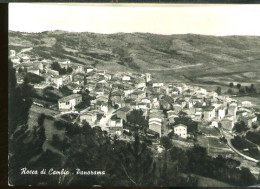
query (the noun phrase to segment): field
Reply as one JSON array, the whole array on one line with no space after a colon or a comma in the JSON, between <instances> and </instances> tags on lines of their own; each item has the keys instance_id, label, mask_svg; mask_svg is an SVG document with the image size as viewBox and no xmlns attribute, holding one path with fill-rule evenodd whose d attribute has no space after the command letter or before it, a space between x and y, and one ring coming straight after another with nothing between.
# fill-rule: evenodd
<instances>
[{"instance_id":1,"label":"field","mask_svg":"<svg viewBox=\"0 0 260 189\"><path fill-rule=\"evenodd\" d=\"M226 86L230 82L245 84L249 84L254 83L257 89L260 89L260 79L259 75L260 66L259 62L260 58L260 37L252 36L227 36L223 37L200 35L191 34L181 35L161 35L146 33L126 33L104 34L89 33L87 32L77 33L61 31L54 31L38 33L26 33L9 31L9 48L19 51L22 49L30 48L29 54L37 54L46 58L56 59L59 58L69 58L73 62L88 65L93 65L98 68L103 69L107 69L113 71L126 70L137 72L151 72L153 79L176 82L191 82L194 84L201 84Z\"/></svg>"}]
</instances>

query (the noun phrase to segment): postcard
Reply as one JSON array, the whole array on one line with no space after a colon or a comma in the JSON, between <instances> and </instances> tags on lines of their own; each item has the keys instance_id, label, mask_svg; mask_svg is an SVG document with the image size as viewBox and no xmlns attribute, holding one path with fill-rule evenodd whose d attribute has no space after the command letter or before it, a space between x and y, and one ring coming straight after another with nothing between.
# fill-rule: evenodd
<instances>
[{"instance_id":1,"label":"postcard","mask_svg":"<svg viewBox=\"0 0 260 189\"><path fill-rule=\"evenodd\" d=\"M158 187L216 187L259 186L260 180L260 28L258 22L260 15L260 5L159 4L131 4L37 3L9 3L8 110L8 182L10 186L83 186L87 187L126 186L137 187L141 186Z\"/></svg>"}]
</instances>

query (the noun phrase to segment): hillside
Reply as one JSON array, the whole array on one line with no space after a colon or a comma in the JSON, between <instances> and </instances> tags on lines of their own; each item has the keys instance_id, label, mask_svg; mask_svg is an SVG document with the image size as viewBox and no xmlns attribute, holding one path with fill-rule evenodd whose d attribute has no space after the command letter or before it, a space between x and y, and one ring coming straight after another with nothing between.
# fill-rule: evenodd
<instances>
[{"instance_id":1,"label":"hillside","mask_svg":"<svg viewBox=\"0 0 260 189\"><path fill-rule=\"evenodd\" d=\"M256 87L260 88L260 37L252 36L229 36L221 37L189 34L181 35L159 35L147 33L127 33L105 34L88 33L88 32L79 33L60 31L50 31L39 33L33 33L9 32L9 48L19 50L32 47L29 51L46 58L69 58L73 62L77 62L83 64L90 64L102 69L106 69L114 71L123 70L129 70L141 72L149 71L156 77L165 81L206 82L211 81L217 84L226 84L229 82L240 82L255 83Z\"/></svg>"}]
</instances>

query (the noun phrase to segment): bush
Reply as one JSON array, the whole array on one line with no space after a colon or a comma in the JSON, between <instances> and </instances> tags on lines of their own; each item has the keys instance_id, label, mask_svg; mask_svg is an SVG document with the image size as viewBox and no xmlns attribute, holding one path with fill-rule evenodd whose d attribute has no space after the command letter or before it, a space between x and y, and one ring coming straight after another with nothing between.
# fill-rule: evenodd
<instances>
[{"instance_id":1,"label":"bush","mask_svg":"<svg viewBox=\"0 0 260 189\"><path fill-rule=\"evenodd\" d=\"M44 78L38 75L31 73L27 73L25 77L28 81L29 82L34 84L38 84L45 80Z\"/></svg>"},{"instance_id":2,"label":"bush","mask_svg":"<svg viewBox=\"0 0 260 189\"><path fill-rule=\"evenodd\" d=\"M253 132L249 131L248 133L247 131L246 137L247 139L256 144L260 145L260 131Z\"/></svg>"},{"instance_id":3,"label":"bush","mask_svg":"<svg viewBox=\"0 0 260 189\"><path fill-rule=\"evenodd\" d=\"M244 131L248 130L248 129L244 121L240 121L240 122L235 123L233 130L240 133Z\"/></svg>"}]
</instances>

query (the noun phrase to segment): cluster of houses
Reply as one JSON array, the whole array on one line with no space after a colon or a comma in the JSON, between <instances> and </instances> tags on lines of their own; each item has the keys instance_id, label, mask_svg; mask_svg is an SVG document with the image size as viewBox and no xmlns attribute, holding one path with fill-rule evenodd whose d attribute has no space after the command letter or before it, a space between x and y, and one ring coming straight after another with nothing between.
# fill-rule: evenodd
<instances>
[{"instance_id":1,"label":"cluster of houses","mask_svg":"<svg viewBox=\"0 0 260 189\"><path fill-rule=\"evenodd\" d=\"M180 113L184 114L193 120L199 122L204 122L211 126L217 127L221 126L225 130L232 131L234 124L238 121L243 120L250 128L258 119L251 110L246 108L243 104L226 96L219 96L216 92L208 91L200 87L187 85L182 83L169 83L154 81L149 73L137 73L123 72L111 73L105 70L99 70L89 65L83 65L69 62L71 60L61 60L57 61L62 68L73 68L72 73L60 75L58 71L52 69L50 60L43 60L39 61L36 57L32 62L30 58L22 56L17 57L14 51L10 50L10 57L14 59L23 58L23 61L16 62L15 67L25 69L30 72L43 77L45 81L34 86L37 88L44 88L49 85L58 88L66 85L74 94L58 99L58 107L61 112L71 111L75 111L75 106L83 101L81 93L82 90L88 90L90 95L94 100L90 100L90 106L86 109L79 112L81 123L84 119L92 126L98 126L112 134L122 135L123 129L123 122L127 120L127 116L133 109L141 109L145 118L149 124L148 134L161 136L166 135L170 132L172 127L175 134L183 138L188 138L187 126L182 124L175 125L175 118L179 117ZM21 82L21 78L17 77L18 83Z\"/></svg>"}]
</instances>

